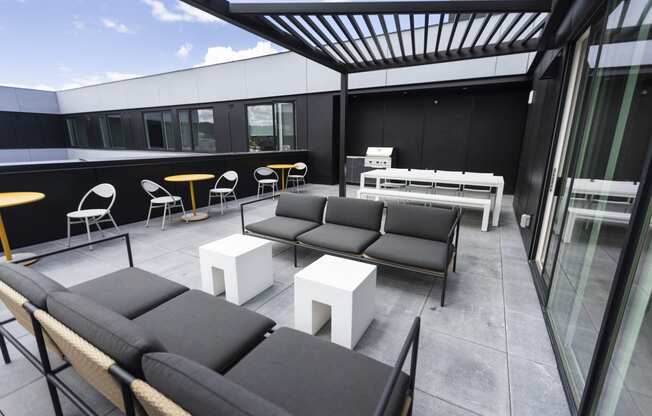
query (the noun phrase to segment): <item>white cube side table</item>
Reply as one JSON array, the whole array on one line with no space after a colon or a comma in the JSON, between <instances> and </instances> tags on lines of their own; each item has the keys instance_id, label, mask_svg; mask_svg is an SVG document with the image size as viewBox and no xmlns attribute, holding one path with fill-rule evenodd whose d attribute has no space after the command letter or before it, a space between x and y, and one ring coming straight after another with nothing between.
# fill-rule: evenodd
<instances>
[{"instance_id":1,"label":"white cube side table","mask_svg":"<svg viewBox=\"0 0 652 416\"><path fill-rule=\"evenodd\" d=\"M324 255L319 259L295 274L294 292L295 300L295 328L314 336L325 323L331 318L331 342L352 349L357 343L373 320L375 307L375 295L377 266L352 260L340 258L328 255Z\"/></svg>"},{"instance_id":2,"label":"white cube side table","mask_svg":"<svg viewBox=\"0 0 652 416\"><path fill-rule=\"evenodd\" d=\"M226 292L226 300L240 306L266 289L273 285L272 250L272 242L260 238L238 234L234 235L200 246L199 250L202 290L212 295L216 295Z\"/></svg>"}]
</instances>

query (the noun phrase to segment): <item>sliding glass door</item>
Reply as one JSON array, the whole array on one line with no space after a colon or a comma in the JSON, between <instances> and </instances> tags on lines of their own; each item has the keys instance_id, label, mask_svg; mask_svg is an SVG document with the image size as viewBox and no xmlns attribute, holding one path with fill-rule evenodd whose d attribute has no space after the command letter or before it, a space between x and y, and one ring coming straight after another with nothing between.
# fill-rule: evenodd
<instances>
[{"instance_id":1,"label":"sliding glass door","mask_svg":"<svg viewBox=\"0 0 652 416\"><path fill-rule=\"evenodd\" d=\"M649 0L616 1L612 0L603 19L594 23L586 40L580 40L577 49L581 55L578 73L576 100L566 123L567 147L562 150L554 200L550 203L546 246L539 258L544 277L551 284L547 308L554 336L573 395L578 404L581 400L607 303L624 242L645 159L652 143L649 95L652 91L652 46L649 39Z\"/></svg>"}]
</instances>

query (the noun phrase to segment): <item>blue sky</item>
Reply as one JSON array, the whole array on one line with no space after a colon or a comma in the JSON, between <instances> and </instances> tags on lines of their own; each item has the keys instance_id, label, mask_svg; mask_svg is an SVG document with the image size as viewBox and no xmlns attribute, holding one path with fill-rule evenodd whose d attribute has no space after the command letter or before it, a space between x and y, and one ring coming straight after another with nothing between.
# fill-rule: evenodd
<instances>
[{"instance_id":1,"label":"blue sky","mask_svg":"<svg viewBox=\"0 0 652 416\"><path fill-rule=\"evenodd\" d=\"M282 49L249 33L214 18L177 0L0 0L0 55L4 61L0 65L0 84L33 88L60 90L142 75L146 75L275 52Z\"/></svg>"}]
</instances>

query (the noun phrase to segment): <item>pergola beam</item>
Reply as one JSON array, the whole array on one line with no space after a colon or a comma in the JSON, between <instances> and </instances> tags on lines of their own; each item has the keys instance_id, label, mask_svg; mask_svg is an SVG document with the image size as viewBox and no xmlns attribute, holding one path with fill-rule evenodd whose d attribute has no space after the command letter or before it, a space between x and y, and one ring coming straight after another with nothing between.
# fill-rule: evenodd
<instances>
[{"instance_id":1,"label":"pergola beam","mask_svg":"<svg viewBox=\"0 0 652 416\"><path fill-rule=\"evenodd\" d=\"M336 2L313 2L307 3L303 2L267 3L232 3L229 7L230 13L245 14L264 14L268 15L277 14L303 14L316 15L321 14L330 15L337 14L344 15L367 14L449 13L477 13L500 12L548 12L551 8L551 0L457 0L445 1L399 1L377 2L352 2L348 3Z\"/></svg>"}]
</instances>

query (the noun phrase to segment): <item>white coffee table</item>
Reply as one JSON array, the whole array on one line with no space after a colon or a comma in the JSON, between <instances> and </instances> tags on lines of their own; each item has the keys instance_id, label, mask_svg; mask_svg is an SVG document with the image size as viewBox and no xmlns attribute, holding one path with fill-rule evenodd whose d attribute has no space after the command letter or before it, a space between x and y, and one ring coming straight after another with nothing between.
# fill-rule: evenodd
<instances>
[{"instance_id":1,"label":"white coffee table","mask_svg":"<svg viewBox=\"0 0 652 416\"><path fill-rule=\"evenodd\" d=\"M319 259L295 274L294 292L295 298L295 328L312 335L316 334L327 321L331 318L331 341L339 345L353 349L373 320L375 306L376 266L352 260L340 258L328 255L324 255Z\"/></svg>"},{"instance_id":2,"label":"white coffee table","mask_svg":"<svg viewBox=\"0 0 652 416\"><path fill-rule=\"evenodd\" d=\"M202 290L212 295L216 295L226 292L226 301L241 305L266 289L273 285L272 250L272 242L264 239L239 234L235 234L230 236L204 245L199 247Z\"/></svg>"}]
</instances>

